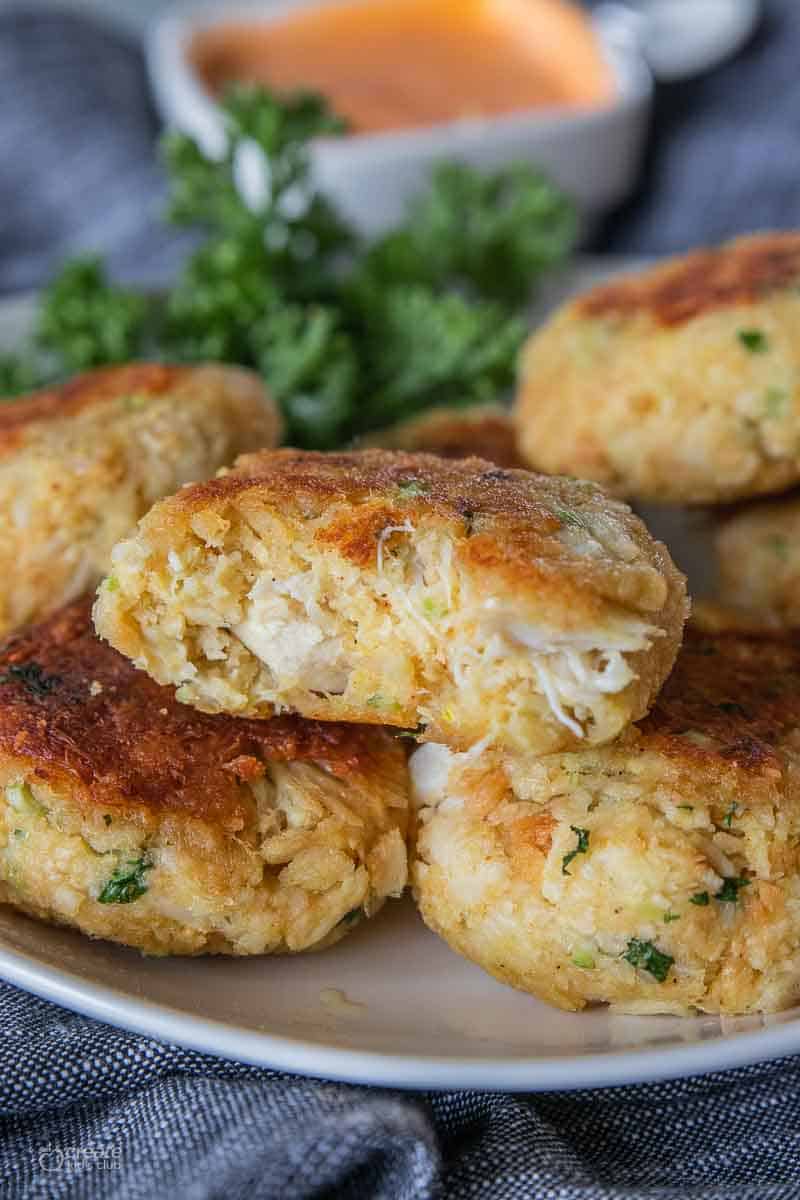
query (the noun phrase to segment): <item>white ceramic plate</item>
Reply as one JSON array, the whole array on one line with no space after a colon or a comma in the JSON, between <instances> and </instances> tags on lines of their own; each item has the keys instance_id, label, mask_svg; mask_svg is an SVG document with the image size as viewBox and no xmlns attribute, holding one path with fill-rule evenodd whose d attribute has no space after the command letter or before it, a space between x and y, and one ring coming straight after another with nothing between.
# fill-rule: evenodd
<instances>
[{"instance_id":1,"label":"white ceramic plate","mask_svg":"<svg viewBox=\"0 0 800 1200\"><path fill-rule=\"evenodd\" d=\"M423 926L409 900L393 904L329 952L292 958L148 960L131 951L39 924L0 905L0 977L40 995L106 1022L211 1053L298 1073L397 1087L520 1090L561 1089L646 1081L727 1068L800 1050L800 1009L777 1016L730 1019L618 1016L601 1008L575 1015L554 1010L495 981L453 953ZM29 300L0 304L0 350L13 348L27 328L33 308ZM543 304L610 271L596 262L582 264L551 289ZM686 547L675 545L679 560Z\"/></svg>"}]
</instances>

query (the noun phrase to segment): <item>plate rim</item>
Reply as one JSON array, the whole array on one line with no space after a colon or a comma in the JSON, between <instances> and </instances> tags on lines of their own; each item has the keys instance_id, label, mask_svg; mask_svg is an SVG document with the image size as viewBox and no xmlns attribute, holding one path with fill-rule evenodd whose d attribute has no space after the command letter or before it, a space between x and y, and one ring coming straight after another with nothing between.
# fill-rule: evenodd
<instances>
[{"instance_id":1,"label":"plate rim","mask_svg":"<svg viewBox=\"0 0 800 1200\"><path fill-rule=\"evenodd\" d=\"M792 1017L772 1027L658 1048L646 1043L636 1048L558 1056L548 1055L512 1060L488 1056L469 1057L420 1055L337 1047L281 1034L271 1034L223 1021L198 1016L143 997L133 997L112 986L90 982L78 973L44 963L31 953L3 945L0 934L0 979L78 1014L127 1031L214 1057L310 1078L401 1090L450 1091L475 1090L506 1093L585 1090L653 1083L730 1070L755 1063L770 1061L800 1050L800 1020Z\"/></svg>"}]
</instances>

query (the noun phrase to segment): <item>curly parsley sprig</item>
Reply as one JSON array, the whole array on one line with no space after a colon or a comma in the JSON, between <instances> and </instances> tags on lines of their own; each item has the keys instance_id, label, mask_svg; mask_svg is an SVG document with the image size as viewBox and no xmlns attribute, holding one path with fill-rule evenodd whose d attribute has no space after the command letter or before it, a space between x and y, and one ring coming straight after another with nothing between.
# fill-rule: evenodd
<instances>
[{"instance_id":1,"label":"curly parsley sprig","mask_svg":"<svg viewBox=\"0 0 800 1200\"><path fill-rule=\"evenodd\" d=\"M170 185L169 220L198 232L201 239L167 296L155 303L109 282L99 259L69 262L44 294L32 354L0 358L0 395L11 395L75 371L139 357L161 357L188 363L212 359L252 366L261 372L285 413L289 441L297 445L325 449L434 405L460 406L493 400L510 388L525 327L519 313L542 273L565 258L574 244L576 224L573 206L543 175L523 163L486 175L459 164L442 164L434 171L429 189L411 205L404 225L364 246L332 203L316 189L311 168L313 139L340 135L345 127L318 96L304 93L280 97L259 87L235 87L222 102L228 138L222 154L213 158L185 133L167 133L162 148Z\"/></svg>"}]
</instances>

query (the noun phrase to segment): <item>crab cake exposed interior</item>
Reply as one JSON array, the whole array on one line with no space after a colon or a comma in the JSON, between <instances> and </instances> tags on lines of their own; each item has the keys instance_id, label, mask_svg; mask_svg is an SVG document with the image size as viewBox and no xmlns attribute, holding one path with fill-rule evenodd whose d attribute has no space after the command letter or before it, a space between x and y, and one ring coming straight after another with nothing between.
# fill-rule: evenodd
<instances>
[{"instance_id":1,"label":"crab cake exposed interior","mask_svg":"<svg viewBox=\"0 0 800 1200\"><path fill-rule=\"evenodd\" d=\"M112 575L100 589L95 614L98 632L160 682L178 687L177 697L201 709L259 716L286 709L322 719L374 722L418 729L423 738L466 748L483 739L543 750L608 740L647 708L673 663L685 615L685 585L666 552L624 504L611 500L591 484L501 469L479 459L449 461L428 456L372 450L331 455L282 451L244 457L233 472L160 503L143 519L135 536L115 549Z\"/></svg>"},{"instance_id":2,"label":"crab cake exposed interior","mask_svg":"<svg viewBox=\"0 0 800 1200\"><path fill-rule=\"evenodd\" d=\"M363 917L376 913L387 896L401 894L406 881L407 767L403 743L382 729L316 723L294 718L251 721L204 715L182 705L93 634L89 601L79 601L10 641L0 653L0 898L30 914L156 954L250 954L317 949L337 941Z\"/></svg>"},{"instance_id":3,"label":"crab cake exposed interior","mask_svg":"<svg viewBox=\"0 0 800 1200\"><path fill-rule=\"evenodd\" d=\"M522 452L536 469L592 477L631 499L683 503L728 501L781 490L800 480L800 232L744 237L716 249L702 250L596 288L565 305L530 339L523 355L516 416Z\"/></svg>"},{"instance_id":4,"label":"crab cake exposed interior","mask_svg":"<svg viewBox=\"0 0 800 1200\"><path fill-rule=\"evenodd\" d=\"M567 1010L603 1000L624 1011L686 1013L693 1009L727 1013L781 1010L800 1001L800 641L727 635L712 637L689 632L676 666L649 717L608 746L575 753L522 757L509 764L484 756L454 755L444 747L422 746L411 759L412 789L420 809L413 886L425 921L455 949L502 980Z\"/></svg>"},{"instance_id":5,"label":"crab cake exposed interior","mask_svg":"<svg viewBox=\"0 0 800 1200\"><path fill-rule=\"evenodd\" d=\"M497 405L480 405L464 409L439 407L365 437L358 445L399 450L430 453L447 458L464 458L476 455L502 467L525 468L526 464L517 446L517 432L509 411Z\"/></svg>"},{"instance_id":6,"label":"crab cake exposed interior","mask_svg":"<svg viewBox=\"0 0 800 1200\"><path fill-rule=\"evenodd\" d=\"M14 584L0 591L0 633L37 618L92 588L107 569L112 546L131 531L153 502L191 480L207 478L242 452L276 444L281 433L278 411L254 373L237 368L216 366L180 367L141 364L95 371L65 384L0 406L0 575Z\"/></svg>"}]
</instances>

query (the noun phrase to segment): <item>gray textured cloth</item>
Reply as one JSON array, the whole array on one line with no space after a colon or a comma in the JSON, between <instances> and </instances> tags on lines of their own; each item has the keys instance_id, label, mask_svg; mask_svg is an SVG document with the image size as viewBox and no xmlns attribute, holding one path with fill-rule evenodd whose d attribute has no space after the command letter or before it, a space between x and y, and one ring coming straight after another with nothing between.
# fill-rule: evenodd
<instances>
[{"instance_id":1,"label":"gray textured cloth","mask_svg":"<svg viewBox=\"0 0 800 1200\"><path fill-rule=\"evenodd\" d=\"M149 103L145 67L138 47L121 34L71 14L55 15L36 10L0 15L0 291L28 290L45 282L63 258L86 252L103 253L113 274L130 280L156 284L166 280L180 261L184 240L162 222L165 183L155 152L157 121Z\"/></svg>"},{"instance_id":2,"label":"gray textured cloth","mask_svg":"<svg viewBox=\"0 0 800 1200\"><path fill-rule=\"evenodd\" d=\"M675 253L703 241L713 243L752 229L800 227L800 3L796 0L765 0L765 19L753 40L735 60L694 81L662 87L657 91L652 142L640 186L631 201L610 219L599 233L597 249L630 254ZM684 0L689 13L694 0Z\"/></svg>"},{"instance_id":3,"label":"gray textured cloth","mask_svg":"<svg viewBox=\"0 0 800 1200\"><path fill-rule=\"evenodd\" d=\"M165 186L155 153L157 122L148 99L144 66L139 48L124 34L72 15L37 10L0 13L0 282L0 292L42 285L63 257L88 250L104 253L115 276L156 284L171 277L187 243L161 221ZM657 98L651 147L637 194L599 230L592 249L645 254L675 251L704 240L712 241L755 228L800 226L800 3L796 0L767 0L767 15L759 34L735 61L698 80L662 88Z\"/></svg>"},{"instance_id":4,"label":"gray textured cloth","mask_svg":"<svg viewBox=\"0 0 800 1200\"><path fill-rule=\"evenodd\" d=\"M793 1059L688 1081L594 1092L508 1096L479 1094L404 1094L310 1081L225 1062L117 1032L0 985L0 1193L4 1198L152 1200L435 1200L445 1197L497 1200L795 1200L800 1194L800 1060Z\"/></svg>"},{"instance_id":5,"label":"gray textured cloth","mask_svg":"<svg viewBox=\"0 0 800 1200\"><path fill-rule=\"evenodd\" d=\"M586 1093L507 1097L477 1094L410 1095L308 1081L213 1059L106 1028L0 984L0 1193L3 1197L240 1200L480 1198L488 1200L637 1200L796 1200L800 1195L800 1058L672 1084ZM116 275L155 282L168 276L181 257L182 245L158 221L164 186L153 152L155 129L139 50L121 35L70 17L33 13L0 16L0 291L36 286L64 255L89 249L107 253ZM654 254L761 225L800 225L800 5L794 0L773 0L766 29L738 62L701 81L664 91L659 99L653 148L640 195L607 224L597 248Z\"/></svg>"}]
</instances>

